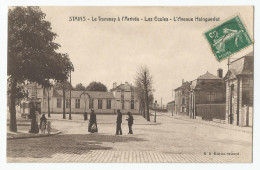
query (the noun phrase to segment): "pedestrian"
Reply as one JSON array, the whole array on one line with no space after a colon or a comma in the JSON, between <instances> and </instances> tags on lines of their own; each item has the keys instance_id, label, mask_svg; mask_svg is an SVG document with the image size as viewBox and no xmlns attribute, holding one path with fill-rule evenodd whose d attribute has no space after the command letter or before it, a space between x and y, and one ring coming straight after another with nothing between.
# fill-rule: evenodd
<instances>
[{"instance_id":1,"label":"pedestrian","mask_svg":"<svg viewBox=\"0 0 260 170\"><path fill-rule=\"evenodd\" d=\"M118 115L117 116L116 125L117 123L116 130L116 135L122 135L121 122L122 124L122 112L121 114L120 110L117 110Z\"/></svg>"},{"instance_id":2,"label":"pedestrian","mask_svg":"<svg viewBox=\"0 0 260 170\"><path fill-rule=\"evenodd\" d=\"M46 124L47 124L47 120L44 113L43 113L42 117L40 119L40 125L41 133L45 134Z\"/></svg>"},{"instance_id":3,"label":"pedestrian","mask_svg":"<svg viewBox=\"0 0 260 170\"><path fill-rule=\"evenodd\" d=\"M89 121L88 132L95 133L93 132L98 132L98 130L96 118L96 114L95 114L93 109L91 109L91 112Z\"/></svg>"},{"instance_id":4,"label":"pedestrian","mask_svg":"<svg viewBox=\"0 0 260 170\"><path fill-rule=\"evenodd\" d=\"M129 133L127 134L133 134L132 128L133 122L133 117L130 112L127 113L128 117L125 119L128 121Z\"/></svg>"},{"instance_id":5,"label":"pedestrian","mask_svg":"<svg viewBox=\"0 0 260 170\"><path fill-rule=\"evenodd\" d=\"M88 118L87 112L84 112L83 117L84 117L84 121L86 121Z\"/></svg>"},{"instance_id":6,"label":"pedestrian","mask_svg":"<svg viewBox=\"0 0 260 170\"><path fill-rule=\"evenodd\" d=\"M47 131L49 135L51 131L51 121L47 121Z\"/></svg>"},{"instance_id":7,"label":"pedestrian","mask_svg":"<svg viewBox=\"0 0 260 170\"><path fill-rule=\"evenodd\" d=\"M32 119L31 122L31 130L30 128L29 133L37 133L35 134L39 133L39 129L38 124L36 120L36 116L35 112L36 112L33 108L31 114L30 112L30 117L28 117Z\"/></svg>"}]
</instances>

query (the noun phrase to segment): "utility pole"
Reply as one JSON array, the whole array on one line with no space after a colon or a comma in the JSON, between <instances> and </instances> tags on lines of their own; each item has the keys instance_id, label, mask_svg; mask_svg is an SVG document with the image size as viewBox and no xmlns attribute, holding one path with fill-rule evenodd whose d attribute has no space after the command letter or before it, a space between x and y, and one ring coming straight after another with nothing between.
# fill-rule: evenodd
<instances>
[{"instance_id":1,"label":"utility pole","mask_svg":"<svg viewBox=\"0 0 260 170\"><path fill-rule=\"evenodd\" d=\"M154 122L156 122L156 112L157 104L157 100L155 100L155 111L154 118Z\"/></svg>"},{"instance_id":2,"label":"utility pole","mask_svg":"<svg viewBox=\"0 0 260 170\"><path fill-rule=\"evenodd\" d=\"M69 102L70 109L69 116L69 120L72 120L71 113L71 69L70 72L70 104Z\"/></svg>"},{"instance_id":3,"label":"utility pole","mask_svg":"<svg viewBox=\"0 0 260 170\"><path fill-rule=\"evenodd\" d=\"M162 96L161 99L161 109L163 109L162 102Z\"/></svg>"},{"instance_id":4,"label":"utility pole","mask_svg":"<svg viewBox=\"0 0 260 170\"><path fill-rule=\"evenodd\" d=\"M52 117L50 115L50 103L49 99L50 101L49 94L49 88L48 86L47 93L47 98L48 102L47 100L48 104L47 102L48 106L47 105L48 108L48 117Z\"/></svg>"}]
</instances>

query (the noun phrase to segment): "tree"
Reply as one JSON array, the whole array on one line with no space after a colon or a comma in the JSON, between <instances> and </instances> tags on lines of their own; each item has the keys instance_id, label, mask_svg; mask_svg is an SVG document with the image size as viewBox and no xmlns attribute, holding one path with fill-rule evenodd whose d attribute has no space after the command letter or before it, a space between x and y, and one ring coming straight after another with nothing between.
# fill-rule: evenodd
<instances>
[{"instance_id":1,"label":"tree","mask_svg":"<svg viewBox=\"0 0 260 170\"><path fill-rule=\"evenodd\" d=\"M10 95L10 131L17 132L16 119L15 101L23 96L19 95L21 94L22 86L27 82L35 82L46 87L50 87L50 80L64 81L68 78L69 72L74 70L73 66L69 58L68 54L57 53L56 51L61 46L53 41L58 34L52 32L51 23L45 20L45 15L39 7L16 7L8 10L8 66L7 71L9 86L8 91Z\"/></svg>"},{"instance_id":2,"label":"tree","mask_svg":"<svg viewBox=\"0 0 260 170\"><path fill-rule=\"evenodd\" d=\"M107 92L107 87L103 84L99 82L94 82L96 81L92 82L86 87L86 91L98 91Z\"/></svg>"},{"instance_id":3,"label":"tree","mask_svg":"<svg viewBox=\"0 0 260 170\"><path fill-rule=\"evenodd\" d=\"M66 91L67 91L73 88L71 84L69 83L71 82L65 81L61 82L56 82L55 86L54 84L54 89L57 90L62 90L63 96L62 94L63 98L63 119L66 119L66 105L65 107L66 103Z\"/></svg>"},{"instance_id":4,"label":"tree","mask_svg":"<svg viewBox=\"0 0 260 170\"><path fill-rule=\"evenodd\" d=\"M83 83L78 83L80 84L76 84L75 90L80 91L84 91L86 88L81 84Z\"/></svg>"},{"instance_id":5,"label":"tree","mask_svg":"<svg viewBox=\"0 0 260 170\"><path fill-rule=\"evenodd\" d=\"M152 76L149 71L149 69L145 66L141 66L137 72L136 75L136 79L135 77L136 83L135 81L136 87L137 97L138 97L140 102L140 106L141 112L143 115L147 120L148 121L150 121L149 106L149 94L151 94L153 90L152 87Z\"/></svg>"}]
</instances>

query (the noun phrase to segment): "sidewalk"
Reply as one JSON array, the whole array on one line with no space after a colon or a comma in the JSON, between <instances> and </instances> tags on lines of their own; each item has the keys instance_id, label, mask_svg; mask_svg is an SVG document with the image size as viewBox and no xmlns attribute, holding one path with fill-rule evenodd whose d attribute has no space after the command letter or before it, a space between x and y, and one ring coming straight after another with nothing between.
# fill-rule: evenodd
<instances>
[{"instance_id":1,"label":"sidewalk","mask_svg":"<svg viewBox=\"0 0 260 170\"><path fill-rule=\"evenodd\" d=\"M218 127L231 130L240 131L250 133L252 133L253 129L252 127L242 127L234 125L215 122L213 121L209 121L198 119L193 119L188 116L180 115L173 114L173 116L172 117L172 113L168 112L166 113L159 113L162 115L175 119L177 119L191 122L203 124L207 125L212 126Z\"/></svg>"},{"instance_id":2,"label":"sidewalk","mask_svg":"<svg viewBox=\"0 0 260 170\"><path fill-rule=\"evenodd\" d=\"M17 121L17 132L13 132L9 131L9 119L7 119L7 140L18 139L32 138L43 137L51 136L56 135L61 133L60 131L54 128L51 129L50 134L49 134L46 132L45 134L41 134L41 132L37 133L39 134L35 134L29 133L29 132L31 125L31 120L26 118L22 118L18 112L16 119Z\"/></svg>"}]
</instances>

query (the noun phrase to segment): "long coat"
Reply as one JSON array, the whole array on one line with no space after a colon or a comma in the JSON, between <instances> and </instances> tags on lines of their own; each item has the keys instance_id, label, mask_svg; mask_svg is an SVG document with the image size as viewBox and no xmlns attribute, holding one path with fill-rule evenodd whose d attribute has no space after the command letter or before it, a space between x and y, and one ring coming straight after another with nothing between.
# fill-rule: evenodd
<instances>
[{"instance_id":1,"label":"long coat","mask_svg":"<svg viewBox=\"0 0 260 170\"><path fill-rule=\"evenodd\" d=\"M117 121L116 122L117 124L121 124L122 122L122 114L120 112L117 116Z\"/></svg>"},{"instance_id":2,"label":"long coat","mask_svg":"<svg viewBox=\"0 0 260 170\"><path fill-rule=\"evenodd\" d=\"M129 115L127 119L129 127L130 126L134 125L133 124L133 116L131 115Z\"/></svg>"},{"instance_id":3,"label":"long coat","mask_svg":"<svg viewBox=\"0 0 260 170\"><path fill-rule=\"evenodd\" d=\"M47 120L45 116L42 116L40 119L40 129L46 129L46 126Z\"/></svg>"},{"instance_id":4,"label":"long coat","mask_svg":"<svg viewBox=\"0 0 260 170\"><path fill-rule=\"evenodd\" d=\"M96 131L94 132L98 132L98 130L96 118L96 114L92 113L91 112L90 116L88 130L88 132L91 132L91 128L94 123L96 124Z\"/></svg>"}]
</instances>

